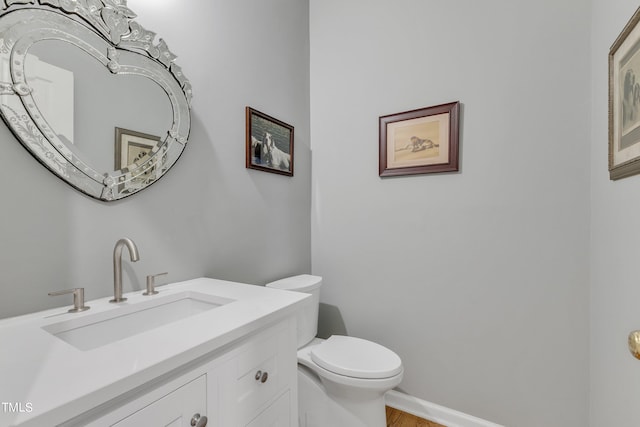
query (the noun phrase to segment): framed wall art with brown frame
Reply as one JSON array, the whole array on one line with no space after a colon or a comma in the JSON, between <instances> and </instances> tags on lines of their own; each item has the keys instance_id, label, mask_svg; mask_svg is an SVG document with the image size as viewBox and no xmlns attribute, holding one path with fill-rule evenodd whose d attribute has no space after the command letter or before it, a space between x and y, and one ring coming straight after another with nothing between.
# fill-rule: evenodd
<instances>
[{"instance_id":1,"label":"framed wall art with brown frame","mask_svg":"<svg viewBox=\"0 0 640 427\"><path fill-rule=\"evenodd\" d=\"M610 179L615 180L628 177L640 173L640 24L640 7L633 15L611 47L608 58L609 72L609 139L608 164Z\"/></svg>"},{"instance_id":2,"label":"framed wall art with brown frame","mask_svg":"<svg viewBox=\"0 0 640 427\"><path fill-rule=\"evenodd\" d=\"M268 115L246 106L246 168L259 170L293 177L294 169L294 127Z\"/></svg>"},{"instance_id":3,"label":"framed wall art with brown frame","mask_svg":"<svg viewBox=\"0 0 640 427\"><path fill-rule=\"evenodd\" d=\"M379 117L379 176L382 177L459 171L459 115L460 105L458 101Z\"/></svg>"}]
</instances>

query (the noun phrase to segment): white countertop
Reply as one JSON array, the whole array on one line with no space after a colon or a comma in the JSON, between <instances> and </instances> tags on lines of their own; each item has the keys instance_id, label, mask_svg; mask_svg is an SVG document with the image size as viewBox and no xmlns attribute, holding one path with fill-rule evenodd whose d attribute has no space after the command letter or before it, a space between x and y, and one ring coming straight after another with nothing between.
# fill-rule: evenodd
<instances>
[{"instance_id":1,"label":"white countertop","mask_svg":"<svg viewBox=\"0 0 640 427\"><path fill-rule=\"evenodd\" d=\"M7 319L0 321L0 426L53 426L80 414L129 390L239 339L277 320L293 314L310 295L257 286L205 278L158 286L160 293L154 296L142 296L140 290L125 295L128 301L117 304L108 303L110 297L86 302L92 309L79 313L67 313L68 306ZM42 329L51 324L107 312L183 291L193 291L235 300L230 303L91 350L82 351ZM20 404L18 412L8 410L7 403Z\"/></svg>"}]
</instances>

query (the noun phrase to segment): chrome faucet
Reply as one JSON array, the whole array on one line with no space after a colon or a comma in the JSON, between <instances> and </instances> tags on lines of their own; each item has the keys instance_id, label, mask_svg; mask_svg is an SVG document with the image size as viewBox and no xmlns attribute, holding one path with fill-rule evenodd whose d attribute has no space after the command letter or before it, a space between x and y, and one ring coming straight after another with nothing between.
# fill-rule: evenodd
<instances>
[{"instance_id":1,"label":"chrome faucet","mask_svg":"<svg viewBox=\"0 0 640 427\"><path fill-rule=\"evenodd\" d=\"M131 261L135 262L139 260L139 255L138 250L134 242L131 239L123 238L118 240L114 248L113 256L114 274L114 298L108 302L115 303L126 301L127 298L122 298L122 251L124 246L127 246L129 252Z\"/></svg>"}]
</instances>

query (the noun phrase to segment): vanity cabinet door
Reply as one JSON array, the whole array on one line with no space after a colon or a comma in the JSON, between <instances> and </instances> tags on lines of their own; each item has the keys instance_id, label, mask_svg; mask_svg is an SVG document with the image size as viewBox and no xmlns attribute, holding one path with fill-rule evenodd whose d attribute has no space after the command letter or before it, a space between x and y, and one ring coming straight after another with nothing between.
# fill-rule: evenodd
<instances>
[{"instance_id":1,"label":"vanity cabinet door","mask_svg":"<svg viewBox=\"0 0 640 427\"><path fill-rule=\"evenodd\" d=\"M205 423L203 417L207 416L206 404L207 396L206 379L206 375L202 375L196 379L175 390L158 400L152 403L129 416L114 424L113 427L139 427L143 426L164 427L191 427L191 421L197 413L201 417L199 427L204 427Z\"/></svg>"},{"instance_id":2,"label":"vanity cabinet door","mask_svg":"<svg viewBox=\"0 0 640 427\"><path fill-rule=\"evenodd\" d=\"M223 391L219 398L219 407L225 410L220 412L222 426L244 426L249 424L256 416L272 406L283 393L291 389L296 379L296 368L295 349L290 328L280 327L265 334L261 334L251 339L240 348L234 358L225 363L220 372L220 379ZM286 412L289 417L290 410L287 398ZM289 425L288 423L276 425ZM269 426L274 424L265 424Z\"/></svg>"},{"instance_id":3,"label":"vanity cabinet door","mask_svg":"<svg viewBox=\"0 0 640 427\"><path fill-rule=\"evenodd\" d=\"M246 427L290 427L290 392L288 391L261 413L249 423Z\"/></svg>"}]
</instances>

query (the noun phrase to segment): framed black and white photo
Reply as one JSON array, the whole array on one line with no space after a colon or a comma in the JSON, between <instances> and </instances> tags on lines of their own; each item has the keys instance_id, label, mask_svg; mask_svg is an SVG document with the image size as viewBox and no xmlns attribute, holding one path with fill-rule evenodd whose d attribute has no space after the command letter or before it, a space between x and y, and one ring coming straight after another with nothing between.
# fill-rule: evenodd
<instances>
[{"instance_id":1,"label":"framed black and white photo","mask_svg":"<svg viewBox=\"0 0 640 427\"><path fill-rule=\"evenodd\" d=\"M270 116L246 106L246 168L253 169L284 175L293 176L294 170L294 127Z\"/></svg>"}]
</instances>

